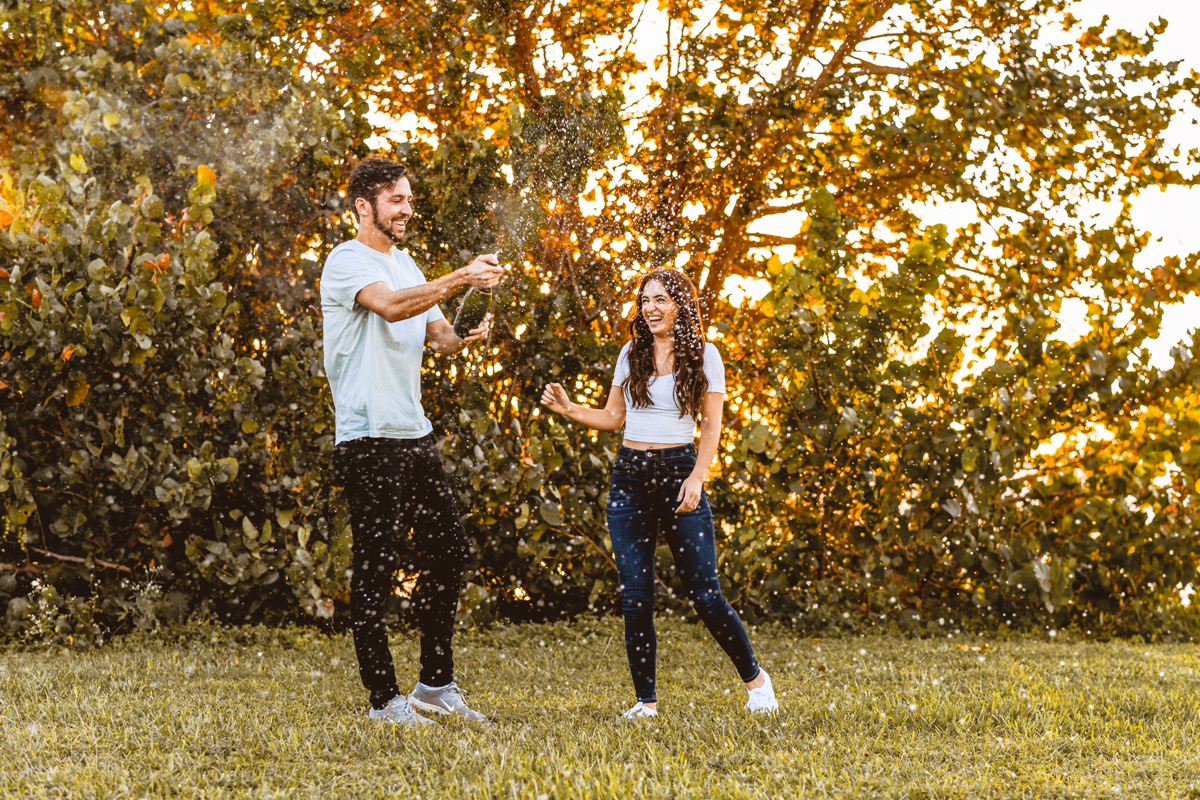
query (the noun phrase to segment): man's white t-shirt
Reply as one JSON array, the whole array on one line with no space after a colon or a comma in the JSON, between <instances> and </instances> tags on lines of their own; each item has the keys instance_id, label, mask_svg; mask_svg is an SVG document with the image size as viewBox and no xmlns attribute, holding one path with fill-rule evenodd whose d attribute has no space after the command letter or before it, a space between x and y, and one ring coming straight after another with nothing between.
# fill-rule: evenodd
<instances>
[{"instance_id":1,"label":"man's white t-shirt","mask_svg":"<svg viewBox=\"0 0 1200 800\"><path fill-rule=\"evenodd\" d=\"M649 407L633 408L631 391L626 385L630 376L628 357L630 343L626 343L620 351L613 377L613 386L624 391L626 407L624 438L637 442L669 444L690 444L694 442L697 420L690 414L680 417L680 409L674 395L675 375L651 376L648 381ZM715 345L707 341L704 345L703 366L708 382L707 393L724 393L726 388L723 360Z\"/></svg>"},{"instance_id":2,"label":"man's white t-shirt","mask_svg":"<svg viewBox=\"0 0 1200 800\"><path fill-rule=\"evenodd\" d=\"M421 367L428 323L445 318L437 305L414 317L390 323L354 300L360 290L381 280L393 290L415 287L427 282L411 257L394 249L385 255L353 239L334 248L324 264L320 284L323 321L324 367L334 396L336 444L364 437L414 439L430 433L433 427L421 407Z\"/></svg>"}]
</instances>

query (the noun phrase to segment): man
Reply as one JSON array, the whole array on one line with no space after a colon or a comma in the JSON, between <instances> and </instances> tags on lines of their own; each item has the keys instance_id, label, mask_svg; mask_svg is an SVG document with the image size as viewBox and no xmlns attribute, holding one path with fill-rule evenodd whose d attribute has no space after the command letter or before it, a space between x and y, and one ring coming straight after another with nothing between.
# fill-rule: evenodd
<instances>
[{"instance_id":1,"label":"man","mask_svg":"<svg viewBox=\"0 0 1200 800\"><path fill-rule=\"evenodd\" d=\"M494 255L480 255L466 267L427 283L411 257L394 249L404 238L413 196L404 166L383 158L368 158L356 166L349 178L348 195L359 220L357 237L334 248L325 263L321 279L325 367L335 406L336 440L333 472L349 503L354 555L351 591L352 629L362 682L370 692L370 719L412 726L430 723L416 709L483 720L485 716L469 708L454 680L451 642L468 546L451 487L431 440L432 427L420 404L420 376L424 345L427 339L435 352L450 355L488 336L490 316L461 340L436 305L469 286L485 289L495 286L503 272ZM383 615L397 569L396 538L411 528L418 563L404 566L420 571L413 599L421 634L421 671L415 690L406 697L398 688Z\"/></svg>"}]
</instances>

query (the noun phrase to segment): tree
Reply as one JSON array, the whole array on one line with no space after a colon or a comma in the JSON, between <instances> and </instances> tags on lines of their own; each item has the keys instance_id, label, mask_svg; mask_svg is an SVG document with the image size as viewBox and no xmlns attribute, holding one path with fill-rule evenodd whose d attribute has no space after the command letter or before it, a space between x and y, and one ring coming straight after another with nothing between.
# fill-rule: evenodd
<instances>
[{"instance_id":1,"label":"tree","mask_svg":"<svg viewBox=\"0 0 1200 800\"><path fill-rule=\"evenodd\" d=\"M630 45L654 10L630 3L375 5L350 2L317 6L300 2L198 3L182 14L97 2L66 11L48 4L7 12L5 106L14 111L9 226L1 236L22 270L5 290L5 348L42 366L19 386L15 360L6 362L4 494L11 522L44 551L145 569L153 552L197 598L232 578L223 607L250 597L283 612L259 584L280 573L310 613L329 613L343 585L337 573L346 537L327 487L328 411L316 365L318 319L311 305L320 258L343 236L337 173L366 152L366 112L415 116L423 132L392 148L413 166L420 200L411 249L435 276L474 253L498 245L517 269L497 297L496 329L484 359L427 362L425 394L478 544L467 597L471 614L525 616L609 607L617 596L602 511L615 438L564 428L535 408L542 384L565 378L588 401L603 401L636 275L648 267L681 263L701 287L703 308L731 368L726 445L711 493L727 541L722 570L745 613L793 617L817 603L877 615L889 608L1102 629L1147 628L1195 571L1195 368L1184 344L1171 371L1148 370L1142 343L1156 334L1163 307L1197 288L1197 259L1174 260L1146 273L1133 265L1146 240L1129 222L1128 199L1151 186L1190 185L1197 154L1166 152L1162 136L1181 103L1197 103L1197 77L1153 58L1163 21L1144 35L1079 26L1070 0L927 2L664 3L666 42L644 94L630 90L644 69ZM198 388L144 403L144 435L161 436L169 407L204 409L172 442L213 446L200 465L236 457L239 473L202 507L175 498L172 546L115 550L88 524L46 533L72 509L59 483L73 451L43 419L58 409L64 433L102 394L58 352L71 325L34 325L67 305L52 284L56 262L84 281L79 246L57 239L86 229L83 212L127 195L130 258L159 253L150 220L133 212L153 192L177 221L157 236L182 248L207 232L205 262L232 302L202 326ZM158 137L158 169L118 165L154 148L126 144L98 171L89 136L107 137L101 91L115 93L169 131L210 123L246 146L217 149L193 136ZM971 203L979 221L954 232L922 231L919 203ZM1064 298L1087 299L1091 332L1074 345L1053 337ZM774 291L761 304L732 308L721 295L728 277L770 280ZM33 203L76 210L75 222L42 214L47 243L16 237ZM136 494L189 485L171 448ZM790 237L761 234L756 222L792 209L807 219ZM161 364L188 363L175 328L150 341ZM158 317L150 288L122 303L133 323ZM1080 210L1096 199L1124 205L1114 224L1087 221ZM66 406L80 380L93 388L78 405ZM244 103L268 125L243 126ZM78 153L95 184L69 164ZM27 282L46 300L35 310Z\"/></svg>"},{"instance_id":2,"label":"tree","mask_svg":"<svg viewBox=\"0 0 1200 800\"><path fill-rule=\"evenodd\" d=\"M704 309L742 371L729 425L744 435L726 458L728 488L717 501L744 550L727 563L728 576L765 615L812 604L808 586L828 578L819 563L784 571L774 557L748 565L757 554L825 535L834 561L862 549L879 569L871 580L894 587L897 604L922 610L935 601L996 617L1037 614L1090 629L1107 626L1135 600L1139 615L1173 603L1175 585L1193 577L1194 471L1184 462L1189 442L1164 426L1162 404L1183 411L1194 375L1186 346L1176 367L1161 376L1146 367L1143 341L1156 335L1163 307L1197 288L1197 260L1171 261L1147 273L1132 263L1148 238L1130 223L1127 200L1148 187L1192 183L1196 153L1167 152L1162 137L1179 104L1197 102L1197 77L1152 57L1164 20L1144 35L1079 26L1069 1L931 4L871 1L834 4L816 1L778 5L667 3L667 41L647 96L621 116L630 139L622 155L587 174L583 201L546 192L537 242L524 264L583 330L610 342L622 336L621 310L632 274L663 263L682 263L701 287ZM801 383L779 386L763 370L790 339L748 310L739 316L719 299L727 276L771 279L779 302L798 292L764 248L791 245L831 265L841 290L880 293L922 240L945 266L914 301L919 330L876 330L877 364L921 360L890 386L868 382L862 400L890 405L906 422L873 456L895 473L890 502L918 508L922 523L903 526L900 547L951 548L962 563L953 570L925 562L890 571L892 544L855 542L863 523L859 508L798 509L765 487L754 465L740 476L736 466L766 433L784 438ZM436 32L391 51L422 76L380 93L380 107L425 118L437 136L477 130L498 151L552 100L584 111L586 99L622 87L637 68L622 45L600 51L598 37L637 28L632 8L461 6L421 20ZM476 405L508 420L511 397L528 396L538 380L520 343L499 340L489 402ZM882 521L897 510L880 502L872 470L855 470L872 446L856 436L845 446L853 453L823 477ZM535 311L522 307L509 322L526 324L540 353L555 353L591 399L602 399L610 362L582 370ZM757 220L817 202L840 244L812 243L809 223L788 238L754 232ZM971 203L980 220L943 240L920 233L917 203ZM1050 340L1064 298L1088 298L1091 333L1073 347ZM833 416L860 406L836 402L860 352L840 347L822 378ZM968 529L979 514L995 521L985 546L975 533L945 542L923 523L939 515ZM535 529L537 562L556 558L565 574L596 574ZM567 529L603 552L600 522L568 512ZM1125 209L1113 224L1090 222L1082 210L1096 200L1121 203ZM1012 425L1001 435L984 423L985 443L957 430L971 416ZM604 487L584 471L568 476L556 480L599 497ZM570 433L572 460L610 442ZM901 462L934 458L933 473L902 475ZM485 110L520 107L519 128ZM525 170L542 187L554 187L556 171ZM1071 444L1053 455L1037 447L1058 434ZM547 137L541 146L553 152L575 138ZM824 514L840 515L837 533L821 527ZM836 214L812 193L828 186ZM854 583L841 568L825 587ZM505 455L494 463L512 463L516 451L494 444ZM977 481L971 501L955 490ZM820 293L789 308L823 303ZM510 145L514 165L527 149ZM860 592L861 610L879 612ZM783 459L808 457L798 445Z\"/></svg>"}]
</instances>

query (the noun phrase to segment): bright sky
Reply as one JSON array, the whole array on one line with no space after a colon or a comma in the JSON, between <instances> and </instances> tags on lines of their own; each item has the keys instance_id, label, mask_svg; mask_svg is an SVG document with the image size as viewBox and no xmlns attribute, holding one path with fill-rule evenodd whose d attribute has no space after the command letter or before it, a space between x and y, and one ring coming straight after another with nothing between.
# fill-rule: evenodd
<instances>
[{"instance_id":1,"label":"bright sky","mask_svg":"<svg viewBox=\"0 0 1200 800\"><path fill-rule=\"evenodd\" d=\"M1200 55L1195 44L1200 37L1200 4L1194 0L1141 0L1135 4L1124 0L1082 0L1073 11L1087 25L1098 24L1105 15L1110 17L1109 25L1141 33L1162 16L1171 23L1159 42L1156 53L1163 61L1182 60L1185 68L1200 71ZM1156 237L1138 257L1137 266L1153 265L1172 255L1183 256L1200 251L1200 226L1196 219L1200 211L1200 189L1173 187L1166 191L1154 191L1140 195L1133 204L1134 223L1142 230L1150 230ZM1166 309L1160 337L1149 344L1153 365L1166 368L1171 364L1170 348L1200 324L1200 296L1193 295L1185 302ZM944 223L952 230L973 221L975 215L972 206L956 203L915 209L929 224ZM1191 114L1178 116L1169 130L1168 146L1182 145L1184 149L1200 147L1200 124L1191 124L1200 118L1193 109ZM1069 341L1077 340L1085 331L1085 304L1066 302L1059 318L1063 328L1055 334ZM799 222L794 213L760 221L755 227L756 231L792 236ZM762 293L762 288L743 283L746 293L755 296ZM1095 209L1113 219L1120 208ZM735 303L739 301L741 292L730 292Z\"/></svg>"},{"instance_id":2,"label":"bright sky","mask_svg":"<svg viewBox=\"0 0 1200 800\"><path fill-rule=\"evenodd\" d=\"M1157 46L1161 60L1183 60L1185 68L1200 71L1200 55L1195 44L1200 36L1200 4L1192 0L1141 0L1135 3L1124 0L1083 0L1077 13L1086 24L1097 24L1104 15L1110 16L1110 25L1141 32L1161 16L1171 23ZM1169 190L1143 193L1133 205L1135 224L1162 239L1151 243L1140 256L1146 262L1159 264L1164 257L1174 255L1183 256L1200 251L1200 225L1195 221L1200 208L1200 190L1174 187ZM1161 335L1150 347L1155 366L1165 367L1171 364L1169 349L1200 323L1200 297L1193 295L1184 303L1167 310ZM1200 124L1195 124L1200 118L1194 110L1185 118L1182 114L1171 126L1169 144L1179 144L1186 148L1200 147Z\"/></svg>"}]
</instances>

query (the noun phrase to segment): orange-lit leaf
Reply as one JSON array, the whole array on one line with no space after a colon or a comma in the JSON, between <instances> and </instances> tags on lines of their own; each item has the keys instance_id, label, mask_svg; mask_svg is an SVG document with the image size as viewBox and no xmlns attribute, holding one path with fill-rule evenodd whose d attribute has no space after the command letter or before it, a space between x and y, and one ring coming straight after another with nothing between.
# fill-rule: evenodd
<instances>
[{"instance_id":1,"label":"orange-lit leaf","mask_svg":"<svg viewBox=\"0 0 1200 800\"><path fill-rule=\"evenodd\" d=\"M63 362L69 361L76 349L76 347L72 345L69 345L65 347L64 346L61 356Z\"/></svg>"},{"instance_id":2,"label":"orange-lit leaf","mask_svg":"<svg viewBox=\"0 0 1200 800\"><path fill-rule=\"evenodd\" d=\"M69 407L77 406L83 403L90 389L89 385L83 381L76 381L68 391L66 403Z\"/></svg>"},{"instance_id":3,"label":"orange-lit leaf","mask_svg":"<svg viewBox=\"0 0 1200 800\"><path fill-rule=\"evenodd\" d=\"M202 186L205 185L214 184L216 179L216 174L212 169L202 164L197 170L197 183Z\"/></svg>"}]
</instances>

